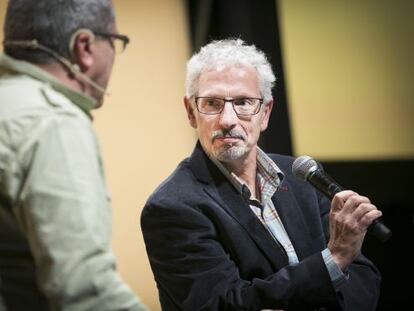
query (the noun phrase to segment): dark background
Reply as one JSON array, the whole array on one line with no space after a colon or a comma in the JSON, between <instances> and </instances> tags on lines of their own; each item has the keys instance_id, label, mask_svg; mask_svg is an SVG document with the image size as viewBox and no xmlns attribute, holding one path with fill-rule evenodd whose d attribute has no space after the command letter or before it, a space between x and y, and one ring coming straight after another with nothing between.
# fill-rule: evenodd
<instances>
[{"instance_id":1,"label":"dark background","mask_svg":"<svg viewBox=\"0 0 414 311\"><path fill-rule=\"evenodd\" d=\"M368 197L383 211L383 221L393 232L391 239L383 243L368 235L363 246L363 253L374 262L382 273L383 279L378 310L408 310L412 304L413 287L410 283L413 279L411 263L413 263L414 203L412 175L414 177L414 159L407 160L337 161L326 161L322 163L326 172L345 188L352 189ZM278 80L272 96L278 101L277 109L273 111L268 129L262 134L260 146L267 152L295 155L292 143L291 130L289 122L289 107L283 69L283 61L278 20L277 1L273 0L262 0L258 1L246 0L187 0L188 13L190 24L193 51L197 51L201 46L214 39L222 39L230 37L240 38L264 51L270 60Z\"/></svg>"}]
</instances>

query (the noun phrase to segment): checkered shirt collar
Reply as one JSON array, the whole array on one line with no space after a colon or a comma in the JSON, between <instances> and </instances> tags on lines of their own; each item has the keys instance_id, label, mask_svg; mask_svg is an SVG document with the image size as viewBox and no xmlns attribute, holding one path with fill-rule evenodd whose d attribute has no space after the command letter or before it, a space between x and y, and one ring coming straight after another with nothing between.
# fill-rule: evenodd
<instances>
[{"instance_id":1,"label":"checkered shirt collar","mask_svg":"<svg viewBox=\"0 0 414 311\"><path fill-rule=\"evenodd\" d=\"M279 168L274 161L272 161L268 155L262 150L257 146L257 173L256 177L260 191L261 195L261 201L264 202L272 197L277 190L284 176L283 172ZM211 157L210 158L212 161L220 170L236 189L238 192L249 199L252 199L250 191L247 186L246 183L233 173L228 170L221 162Z\"/></svg>"}]
</instances>

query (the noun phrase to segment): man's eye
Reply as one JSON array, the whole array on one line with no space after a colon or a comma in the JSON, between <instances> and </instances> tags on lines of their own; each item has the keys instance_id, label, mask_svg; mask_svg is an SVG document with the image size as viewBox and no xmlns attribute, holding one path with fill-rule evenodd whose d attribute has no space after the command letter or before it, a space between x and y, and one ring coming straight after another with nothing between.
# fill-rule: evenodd
<instances>
[{"instance_id":1,"label":"man's eye","mask_svg":"<svg viewBox=\"0 0 414 311\"><path fill-rule=\"evenodd\" d=\"M212 99L210 99L206 101L206 104L209 106L214 107L219 106L219 101Z\"/></svg>"},{"instance_id":2,"label":"man's eye","mask_svg":"<svg viewBox=\"0 0 414 311\"><path fill-rule=\"evenodd\" d=\"M249 105L249 103L247 99L245 99L241 98L243 99L238 99L234 100L234 105L237 106L242 106Z\"/></svg>"}]
</instances>

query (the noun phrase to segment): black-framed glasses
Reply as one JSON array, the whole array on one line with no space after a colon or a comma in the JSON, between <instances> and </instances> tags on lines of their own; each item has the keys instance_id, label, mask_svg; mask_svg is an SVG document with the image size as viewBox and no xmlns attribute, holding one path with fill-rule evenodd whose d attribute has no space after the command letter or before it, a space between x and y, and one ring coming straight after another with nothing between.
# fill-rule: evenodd
<instances>
[{"instance_id":1,"label":"black-framed glasses","mask_svg":"<svg viewBox=\"0 0 414 311\"><path fill-rule=\"evenodd\" d=\"M95 32L93 33L97 36L98 36L109 39L116 53L119 54L123 52L126 48L128 44L130 41L129 37L125 35L113 33Z\"/></svg>"},{"instance_id":2,"label":"black-framed glasses","mask_svg":"<svg viewBox=\"0 0 414 311\"><path fill-rule=\"evenodd\" d=\"M223 110L226 102L230 102L235 112L239 116L248 116L257 114L260 110L261 105L263 102L263 98L253 98L243 97L231 99L220 98L214 97L195 97L195 101L197 109L201 113L211 115L215 115L220 114Z\"/></svg>"}]
</instances>

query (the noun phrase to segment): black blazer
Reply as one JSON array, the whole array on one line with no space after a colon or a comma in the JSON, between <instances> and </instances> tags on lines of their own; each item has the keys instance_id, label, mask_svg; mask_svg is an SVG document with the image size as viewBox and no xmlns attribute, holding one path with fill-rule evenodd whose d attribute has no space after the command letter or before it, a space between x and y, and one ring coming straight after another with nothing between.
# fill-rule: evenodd
<instances>
[{"instance_id":1,"label":"black blazer","mask_svg":"<svg viewBox=\"0 0 414 311\"><path fill-rule=\"evenodd\" d=\"M285 253L250 209L248 203L236 190L208 157L198 143L191 157L181 162L171 176L158 187L148 200L141 215L141 225L148 255L158 288L162 310L251 310L272 309L295 310L342 310L375 310L379 294L380 278L378 269L361 254L349 268L349 279L341 288L341 292L335 292L321 253L326 247L328 238L328 227L329 201L307 184L294 178L291 173L292 157L277 155L269 155L286 175L281 186L272 199L297 253L300 263L289 266Z\"/></svg>"}]
</instances>

